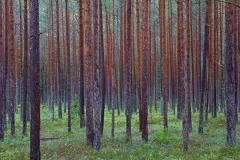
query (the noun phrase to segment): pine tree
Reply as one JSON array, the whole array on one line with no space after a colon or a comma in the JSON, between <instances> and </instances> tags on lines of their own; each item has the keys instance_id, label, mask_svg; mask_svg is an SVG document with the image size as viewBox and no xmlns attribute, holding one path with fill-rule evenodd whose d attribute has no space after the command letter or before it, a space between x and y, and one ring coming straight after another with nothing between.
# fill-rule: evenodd
<instances>
[{"instance_id":1,"label":"pine tree","mask_svg":"<svg viewBox=\"0 0 240 160\"><path fill-rule=\"evenodd\" d=\"M85 0L84 3L84 17L85 15L84 22L84 29L85 33L84 46L87 48L84 48L85 53L85 68L84 66L85 72L85 82L86 110L86 129L87 145L93 145L93 140L94 136L93 131L93 118L92 99L93 95L92 91L93 87L92 85L93 79L92 81L93 69L93 63L92 65L93 59L92 48L91 43L92 43L91 16L90 0Z\"/></svg>"},{"instance_id":2,"label":"pine tree","mask_svg":"<svg viewBox=\"0 0 240 160\"><path fill-rule=\"evenodd\" d=\"M4 68L3 61L4 56L3 53L4 55L3 48L3 21L2 17L3 5L2 0L0 0L0 78L1 76L0 81L0 95L3 95L1 96L0 97L0 140L4 139L4 121L3 116L4 118L4 112L3 97L4 93L3 92L3 66Z\"/></svg>"},{"instance_id":3,"label":"pine tree","mask_svg":"<svg viewBox=\"0 0 240 160\"><path fill-rule=\"evenodd\" d=\"M82 6L82 0L79 0L78 4L79 18L79 28L78 26L79 32L79 42L78 46L79 58L79 73L80 79L79 86L80 84L79 98L80 104L79 109L80 113L80 128L83 128L85 126L84 113L84 57L84 53L83 48L84 50L83 39L83 23Z\"/></svg>"},{"instance_id":4,"label":"pine tree","mask_svg":"<svg viewBox=\"0 0 240 160\"><path fill-rule=\"evenodd\" d=\"M94 53L94 83L93 87L94 97L94 119L95 123L94 127L94 150L99 151L101 146L101 132L100 128L101 112L101 104L99 87L100 83L100 76L99 65L100 61L99 48L98 34L99 36L98 23L98 11L99 7L98 6L99 4L97 0L95 0L93 3L93 43L94 49L93 47Z\"/></svg>"},{"instance_id":5,"label":"pine tree","mask_svg":"<svg viewBox=\"0 0 240 160\"><path fill-rule=\"evenodd\" d=\"M143 11L142 19L142 114L141 119L142 117L142 140L147 141L148 141L148 54L149 48L148 44L149 32L149 11L148 9L149 5L148 0L143 0L142 3L142 13Z\"/></svg>"},{"instance_id":6,"label":"pine tree","mask_svg":"<svg viewBox=\"0 0 240 160\"><path fill-rule=\"evenodd\" d=\"M28 15L28 5L27 0L24 0L24 63L23 80L23 134L26 135L27 133L27 98L28 92L27 94L28 82Z\"/></svg>"},{"instance_id":7,"label":"pine tree","mask_svg":"<svg viewBox=\"0 0 240 160\"><path fill-rule=\"evenodd\" d=\"M234 5L234 0L232 0L228 1L233 3L226 3L226 11L225 9L226 17L226 27L225 31L226 39L226 52L225 56L226 60L226 100L227 118L226 122L227 126L226 128L227 130L227 134L226 141L228 145L235 145L236 143L236 116L234 90L234 85L235 81L234 76L234 61L233 63L234 55L234 44L233 39L234 29L232 28L234 19L234 15L233 14L235 6Z\"/></svg>"},{"instance_id":8,"label":"pine tree","mask_svg":"<svg viewBox=\"0 0 240 160\"><path fill-rule=\"evenodd\" d=\"M126 43L127 41L126 50L126 55L125 59L126 67L126 133L127 141L131 141L131 118L132 114L131 107L131 68L131 55L132 51L131 40L131 19L132 13L131 9L132 5L132 1L130 0L126 0L127 15L126 32Z\"/></svg>"},{"instance_id":9,"label":"pine tree","mask_svg":"<svg viewBox=\"0 0 240 160\"><path fill-rule=\"evenodd\" d=\"M71 73L70 56L70 15L68 7L68 0L65 1L66 5L66 16L65 14L66 18L66 36L67 44L66 42L67 48L67 89L66 87L67 91L67 101L68 117L68 132L71 132Z\"/></svg>"},{"instance_id":10,"label":"pine tree","mask_svg":"<svg viewBox=\"0 0 240 160\"><path fill-rule=\"evenodd\" d=\"M62 103L61 99L62 95L62 79L61 75L62 77L61 70L61 64L60 47L60 39L59 34L60 36L59 18L59 2L60 1L56 0L56 31L57 39L56 44L57 48L56 52L57 50L56 56L57 54L57 66L58 82L58 87L57 85L58 93L58 117L61 118L62 118Z\"/></svg>"},{"instance_id":11,"label":"pine tree","mask_svg":"<svg viewBox=\"0 0 240 160\"><path fill-rule=\"evenodd\" d=\"M30 143L30 159L33 160L39 160L41 159L40 148L40 85L39 78L40 80L39 74L40 70L39 61L39 4L38 0L31 0L29 5L30 15L30 38L31 36L30 43L30 67L31 97L31 122Z\"/></svg>"},{"instance_id":12,"label":"pine tree","mask_svg":"<svg viewBox=\"0 0 240 160\"><path fill-rule=\"evenodd\" d=\"M203 116L204 98L206 78L206 60L207 56L209 53L209 41L208 43L209 35L209 12L211 7L210 4L210 0L207 0L206 3L206 10L205 27L204 43L203 60L203 66L201 75L201 79L200 100L199 117L199 123L198 132L199 134L203 134Z\"/></svg>"},{"instance_id":13,"label":"pine tree","mask_svg":"<svg viewBox=\"0 0 240 160\"><path fill-rule=\"evenodd\" d=\"M15 106L14 102L15 92L15 69L14 65L9 65L9 106L9 112L10 116L9 117L10 119L11 135L14 135L15 133ZM14 64L15 62L15 49L14 40L15 42L14 35L14 23L13 6L13 0L10 0L9 3L9 39L9 64Z\"/></svg>"}]
</instances>

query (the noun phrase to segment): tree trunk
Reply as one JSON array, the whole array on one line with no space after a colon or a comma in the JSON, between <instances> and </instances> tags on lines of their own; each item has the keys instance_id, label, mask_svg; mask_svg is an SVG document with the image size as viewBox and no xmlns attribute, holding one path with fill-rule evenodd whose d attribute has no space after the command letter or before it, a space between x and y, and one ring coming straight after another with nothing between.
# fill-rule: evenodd
<instances>
[{"instance_id":1,"label":"tree trunk","mask_svg":"<svg viewBox=\"0 0 240 160\"><path fill-rule=\"evenodd\" d=\"M91 21L91 15L90 4L90 0L85 0L84 3L84 13L85 19L84 17L84 22L85 40L84 38L85 46L85 70L85 83L86 103L86 129L87 145L93 145L93 136L94 138L93 129L93 123L92 97L93 96L92 93L93 85L92 87L93 64L92 65L93 60L92 47L91 48L92 40L92 33L91 26L92 28Z\"/></svg>"},{"instance_id":2,"label":"tree trunk","mask_svg":"<svg viewBox=\"0 0 240 160\"><path fill-rule=\"evenodd\" d=\"M100 59L99 48L98 33L99 35L98 28L98 6L99 4L97 0L93 2L93 31L94 35L93 33L94 57L94 84L93 88L94 96L94 118L95 122L94 129L94 150L99 151L101 146L101 130L100 126L101 114L101 104L99 87L100 83L100 76L99 65Z\"/></svg>"},{"instance_id":3,"label":"tree trunk","mask_svg":"<svg viewBox=\"0 0 240 160\"><path fill-rule=\"evenodd\" d=\"M206 78L206 59L209 52L209 40L208 42L209 36L209 11L211 7L210 0L207 0L206 3L206 11L205 28L204 46L203 59L203 66L201 76L201 88L200 93L201 91L200 100L199 117L199 123L198 132L199 134L203 134L203 120L204 102L204 98Z\"/></svg>"},{"instance_id":4,"label":"tree trunk","mask_svg":"<svg viewBox=\"0 0 240 160\"><path fill-rule=\"evenodd\" d=\"M62 104L61 100L62 94L61 90L62 82L61 75L62 77L61 72L61 64L60 47L60 39L59 34L60 36L59 18L59 2L60 1L56 0L56 29L57 39L56 43L57 47L57 66L58 82L58 87L57 85L58 93L58 97L57 95L58 103L58 116L61 120L62 116Z\"/></svg>"},{"instance_id":5,"label":"tree trunk","mask_svg":"<svg viewBox=\"0 0 240 160\"><path fill-rule=\"evenodd\" d=\"M79 96L79 100L80 106L79 104L80 124L80 128L83 128L85 126L84 111L84 56L83 33L83 22L82 5L82 0L79 0L79 9L78 7L79 15L79 33L79 43L78 47L79 57L79 66L80 74L79 72L80 78L79 83L80 87Z\"/></svg>"},{"instance_id":6,"label":"tree trunk","mask_svg":"<svg viewBox=\"0 0 240 160\"><path fill-rule=\"evenodd\" d=\"M2 15L3 7L2 7L3 5L2 0L0 0L0 95L3 95L1 96L0 97L0 140L4 139L4 110L3 97L5 93L3 93L3 84L4 78L3 80L4 75L3 68L4 67L3 62L3 56L4 58L3 53L4 55L3 48L4 50L3 45L3 22Z\"/></svg>"},{"instance_id":7,"label":"tree trunk","mask_svg":"<svg viewBox=\"0 0 240 160\"><path fill-rule=\"evenodd\" d=\"M31 0L30 3L29 7L30 11L30 38L31 36L30 43L30 62L31 70L30 68L31 86L31 124L30 143L30 159L33 160L39 160L41 159L40 148L40 92L39 73L40 69L39 62L39 4L38 0Z\"/></svg>"},{"instance_id":8,"label":"tree trunk","mask_svg":"<svg viewBox=\"0 0 240 160\"><path fill-rule=\"evenodd\" d=\"M228 3L226 3L226 12L225 10L226 16L226 28L225 32L226 38L226 52L225 57L226 57L225 61L226 65L226 99L227 117L227 121L226 119L227 128L226 126L227 132L227 137L226 141L228 145L235 145L236 143L236 118L235 101L234 97L235 95L234 90L235 92L234 86L235 82L234 75L234 60L233 62L234 56L234 51L233 32L234 32L232 27L234 19L233 18L234 4ZM234 2L234 0L230 0L229 2Z\"/></svg>"},{"instance_id":9,"label":"tree trunk","mask_svg":"<svg viewBox=\"0 0 240 160\"><path fill-rule=\"evenodd\" d=\"M138 69L137 67L138 79L137 77L138 83L137 81L138 85L138 99L139 115L139 130L141 133L142 129L142 109L141 98L142 90L141 85L142 77L141 79L142 75L141 77L142 72L141 71L142 67L141 63L142 57L142 51L139 49L141 48L140 45L141 44L140 37L140 17L139 0L136 0L136 16L137 22L136 27L137 27L136 29L137 33L136 37L137 35L137 41L136 45L137 49L137 63Z\"/></svg>"},{"instance_id":10,"label":"tree trunk","mask_svg":"<svg viewBox=\"0 0 240 160\"><path fill-rule=\"evenodd\" d=\"M182 110L184 103L185 96L184 81L184 50L183 39L184 35L183 28L183 0L179 0L181 1L178 1L178 29L177 33L178 37L178 65L179 69L178 76L178 108L177 106L178 112L178 118L181 119L182 117Z\"/></svg>"},{"instance_id":11,"label":"tree trunk","mask_svg":"<svg viewBox=\"0 0 240 160\"><path fill-rule=\"evenodd\" d=\"M183 119L182 123L183 127L183 150L188 150L189 136L189 116L190 112L189 114L190 101L190 33L189 20L190 16L189 14L190 0L187 0L186 5L186 35L187 39L185 57L184 67L185 73L184 82L185 92L186 90L184 102L182 116L183 114ZM182 23L181 25L183 25Z\"/></svg>"},{"instance_id":12,"label":"tree trunk","mask_svg":"<svg viewBox=\"0 0 240 160\"><path fill-rule=\"evenodd\" d=\"M112 2L112 30L111 41L112 39L111 43L112 45L110 55L111 53L110 59L111 65L109 66L111 71L110 77L111 88L110 92L111 96L111 100L110 104L111 102L112 116L112 125L111 136L114 137L115 123L115 101L116 96L115 91L116 87L114 75L115 69L115 65L116 65L114 61L115 59L115 30L114 26L115 28L114 21L115 23L114 12L115 12L114 7L114 0Z\"/></svg>"},{"instance_id":13,"label":"tree trunk","mask_svg":"<svg viewBox=\"0 0 240 160\"><path fill-rule=\"evenodd\" d=\"M104 47L103 30L103 22L102 11L102 0L99 0L99 45L100 63L100 95L102 100L101 109L101 135L103 135L104 123L104 119L105 103L105 73L104 56Z\"/></svg>"},{"instance_id":14,"label":"tree trunk","mask_svg":"<svg viewBox=\"0 0 240 160\"><path fill-rule=\"evenodd\" d=\"M127 18L126 35L127 44L126 47L126 55L125 59L126 63L126 99L126 133L127 141L130 141L131 143L131 118L132 114L131 105L131 56L132 52L131 39L131 12L132 2L131 0L127 0Z\"/></svg>"},{"instance_id":15,"label":"tree trunk","mask_svg":"<svg viewBox=\"0 0 240 160\"><path fill-rule=\"evenodd\" d=\"M142 118L142 140L144 141L148 141L148 75L149 77L148 70L148 57L149 45L148 41L149 35L149 5L148 0L143 0L142 3L143 12L142 19Z\"/></svg>"},{"instance_id":16,"label":"tree trunk","mask_svg":"<svg viewBox=\"0 0 240 160\"><path fill-rule=\"evenodd\" d=\"M11 135L14 135L15 133L15 110L14 106L15 106L14 102L15 94L15 69L14 65L15 61L15 54L14 37L14 25L13 0L10 0L9 3L9 17L10 20L9 25L9 60L9 64L13 64L11 65L9 65L9 105L10 123L11 131Z\"/></svg>"},{"instance_id":17,"label":"tree trunk","mask_svg":"<svg viewBox=\"0 0 240 160\"><path fill-rule=\"evenodd\" d=\"M70 15L68 7L68 0L65 1L66 5L66 32L67 48L67 101L68 117L68 132L71 132L71 72L70 55L70 23L69 25L70 21Z\"/></svg>"}]
</instances>

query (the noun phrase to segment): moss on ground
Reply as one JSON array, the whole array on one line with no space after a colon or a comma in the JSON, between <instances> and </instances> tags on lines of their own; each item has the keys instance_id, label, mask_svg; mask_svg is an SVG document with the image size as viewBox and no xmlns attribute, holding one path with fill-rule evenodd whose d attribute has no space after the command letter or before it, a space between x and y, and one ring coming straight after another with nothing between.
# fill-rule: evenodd
<instances>
[{"instance_id":1,"label":"moss on ground","mask_svg":"<svg viewBox=\"0 0 240 160\"><path fill-rule=\"evenodd\" d=\"M219 160L225 160L240 159L240 129L238 124L237 129L237 143L236 147L229 147L225 145L226 134L225 127L225 118L223 114L219 113L217 119L212 119L209 113L209 119L205 124L203 135L198 135L197 131L198 123L198 114L193 114L193 130L190 136L190 142L189 151L185 152L182 149L182 122L173 115L169 115L169 127L167 130L163 128L163 120L159 113L149 113L149 142L142 142L138 127L139 125L138 118L138 114L133 113L132 120L132 143L125 143L125 115L123 111L119 117L116 113L115 126L116 126L114 139L111 136L111 111L106 111L105 125L104 134L102 138L102 148L100 152L94 152L93 148L85 145L85 129L79 129L79 119L76 114L73 114L72 125L72 133L67 133L67 116L65 113L62 120L57 118L52 123L51 118L51 114L47 108L43 108L41 111L41 137L45 138L53 137L57 139L41 141L41 149L42 159L77 159L91 159L95 160L106 159L134 160L145 159L154 160L152 159L179 160L183 159L190 160L206 159ZM16 115L16 136L10 136L8 130L4 141L0 143L0 159L13 159L20 160L29 159L29 134L24 137L21 134L22 123L21 122L18 115Z\"/></svg>"}]
</instances>

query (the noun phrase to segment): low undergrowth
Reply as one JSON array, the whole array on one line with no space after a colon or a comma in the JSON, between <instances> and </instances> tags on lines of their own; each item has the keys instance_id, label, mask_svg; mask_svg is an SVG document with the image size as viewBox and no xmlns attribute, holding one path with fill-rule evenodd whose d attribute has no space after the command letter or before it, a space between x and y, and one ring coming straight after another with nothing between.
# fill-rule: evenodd
<instances>
[{"instance_id":1,"label":"low undergrowth","mask_svg":"<svg viewBox=\"0 0 240 160\"><path fill-rule=\"evenodd\" d=\"M193 130L190 135L190 144L189 149L186 153L182 149L182 124L181 120L178 120L175 115L169 115L169 128L164 130L162 117L160 114L155 112L149 113L149 142L141 142L141 135L139 132L139 127L138 114L133 112L132 119L132 143L126 143L125 136L125 116L124 111L118 116L116 111L115 119L115 137L111 138L111 112L106 109L105 118L105 123L104 134L102 138L102 148L100 152L95 152L92 147L86 146L85 139L85 129L79 129L79 119L76 114L73 113L72 126L72 132L68 133L67 130L67 115L65 112L62 119L55 118L54 122L51 119L51 114L46 106L41 111L41 138L51 138L48 140L41 140L41 159L91 159L95 160L108 159L121 159L125 160L134 159L138 160L141 159L174 159L179 160L184 159L189 160L206 159L221 160L240 159L240 129L238 124L237 129L237 143L236 147L229 147L225 145L226 134L225 127L225 116L220 112L217 119L212 119L209 113L209 120L205 122L204 133L202 136L197 133L198 121L198 114L193 114ZM12 136L9 135L10 130L7 130L4 141L0 142L0 159L14 159L19 160L29 159L29 133L26 137L21 135L22 122L20 121L19 114L16 117L16 135ZM29 130L29 122L28 124L28 132ZM55 114L57 116L57 110Z\"/></svg>"}]
</instances>

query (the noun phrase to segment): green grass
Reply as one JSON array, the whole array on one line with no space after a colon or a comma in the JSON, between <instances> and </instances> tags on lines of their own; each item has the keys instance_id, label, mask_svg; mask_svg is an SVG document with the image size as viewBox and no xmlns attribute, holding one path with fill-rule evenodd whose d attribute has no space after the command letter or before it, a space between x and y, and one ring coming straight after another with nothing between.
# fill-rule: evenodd
<instances>
[{"instance_id":1,"label":"green grass","mask_svg":"<svg viewBox=\"0 0 240 160\"><path fill-rule=\"evenodd\" d=\"M184 159L189 160L208 159L225 160L240 159L240 129L238 124L237 129L237 145L235 148L226 146L225 141L226 134L225 127L225 119L224 115L219 113L217 119L210 118L205 124L203 135L198 135L197 131L198 123L198 114L193 114L193 130L190 136L190 142L189 151L185 152L182 149L182 122L173 115L169 115L169 127L167 130L163 128L163 120L159 113L149 113L149 142L142 142L138 127L139 125L138 118L138 114L133 113L132 120L132 143L125 143L125 114L122 112L120 116L116 115L115 122L115 138L111 137L111 111L106 111L104 135L102 138L102 148L100 152L94 152L93 147L86 146L85 141L85 129L79 129L79 119L76 114L73 114L72 125L72 133L67 133L67 116L65 113L62 120L56 118L54 122L51 121L51 114L48 110L48 108L43 108L41 111L41 137L53 137L57 140L41 141L41 149L42 159L91 159L95 160L106 159L121 159L125 160L136 159L147 159L151 160L155 159L178 160ZM19 115L16 115L16 135L11 137L8 130L4 141L0 143L0 159L13 159L20 160L29 159L29 135L24 137L21 134L21 128L22 124L19 118ZM57 110L55 114L57 117Z\"/></svg>"}]
</instances>

